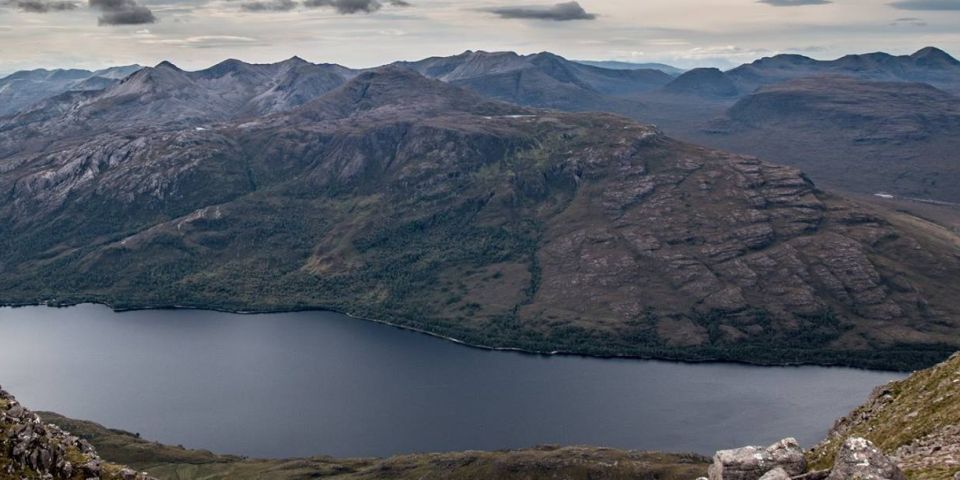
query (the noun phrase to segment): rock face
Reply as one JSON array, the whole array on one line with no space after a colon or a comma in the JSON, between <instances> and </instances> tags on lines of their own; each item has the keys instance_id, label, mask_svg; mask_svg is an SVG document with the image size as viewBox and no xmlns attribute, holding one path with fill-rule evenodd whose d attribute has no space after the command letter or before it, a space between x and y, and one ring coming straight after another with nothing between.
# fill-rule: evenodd
<instances>
[{"instance_id":1,"label":"rock face","mask_svg":"<svg viewBox=\"0 0 960 480\"><path fill-rule=\"evenodd\" d=\"M85 440L72 435L51 424L44 424L37 415L20 405L12 395L0 389L0 478L5 474L15 478L34 478L71 480L78 477L88 480L156 480L144 473L109 464L100 459L92 445Z\"/></svg>"},{"instance_id":2,"label":"rock face","mask_svg":"<svg viewBox=\"0 0 960 480\"><path fill-rule=\"evenodd\" d=\"M846 440L837 456L836 462L827 480L906 480L906 477L894 461L885 455L869 441L860 437L853 437Z\"/></svg>"},{"instance_id":3,"label":"rock face","mask_svg":"<svg viewBox=\"0 0 960 480\"><path fill-rule=\"evenodd\" d=\"M767 447L749 446L731 450L721 450L715 454L713 463L709 469L709 480L781 480L802 474L806 469L806 462L803 451L794 438L787 438Z\"/></svg>"},{"instance_id":4,"label":"rock face","mask_svg":"<svg viewBox=\"0 0 960 480\"><path fill-rule=\"evenodd\" d=\"M777 467L769 471L762 476L759 480L789 480L792 478L788 472L781 467Z\"/></svg>"}]
</instances>

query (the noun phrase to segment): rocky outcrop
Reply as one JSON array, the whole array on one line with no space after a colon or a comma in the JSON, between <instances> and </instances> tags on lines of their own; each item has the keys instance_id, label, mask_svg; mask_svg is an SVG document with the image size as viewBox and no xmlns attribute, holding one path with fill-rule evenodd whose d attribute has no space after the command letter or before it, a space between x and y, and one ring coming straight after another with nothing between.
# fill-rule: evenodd
<instances>
[{"instance_id":1,"label":"rocky outcrop","mask_svg":"<svg viewBox=\"0 0 960 480\"><path fill-rule=\"evenodd\" d=\"M868 440L860 437L848 438L838 455L832 470L827 480L906 480L906 477L894 461L885 455Z\"/></svg>"},{"instance_id":2,"label":"rocky outcrop","mask_svg":"<svg viewBox=\"0 0 960 480\"><path fill-rule=\"evenodd\" d=\"M97 454L93 446L85 440L64 431L55 425L43 423L39 416L22 406L12 395L0 389L0 478L40 478L46 480L68 480L79 478L90 480L156 480L146 474L105 462Z\"/></svg>"},{"instance_id":3,"label":"rocky outcrop","mask_svg":"<svg viewBox=\"0 0 960 480\"><path fill-rule=\"evenodd\" d=\"M802 474L806 469L806 462L803 451L795 439L787 438L767 447L749 446L736 449L719 451L715 454L713 463L709 469L709 480L717 480L778 480Z\"/></svg>"},{"instance_id":4,"label":"rocky outcrop","mask_svg":"<svg viewBox=\"0 0 960 480\"><path fill-rule=\"evenodd\" d=\"M837 456L835 464L828 470L808 470L804 453L794 438L787 438L766 448L751 446L717 452L709 469L709 480L906 480L906 477L892 458L884 454L869 441L859 437L851 437L844 442L843 447Z\"/></svg>"}]
</instances>

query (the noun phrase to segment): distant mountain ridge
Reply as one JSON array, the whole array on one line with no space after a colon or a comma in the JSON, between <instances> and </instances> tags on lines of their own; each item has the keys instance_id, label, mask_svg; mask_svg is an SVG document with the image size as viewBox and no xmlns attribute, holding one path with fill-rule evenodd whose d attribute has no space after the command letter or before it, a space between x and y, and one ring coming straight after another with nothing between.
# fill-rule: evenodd
<instances>
[{"instance_id":1,"label":"distant mountain ridge","mask_svg":"<svg viewBox=\"0 0 960 480\"><path fill-rule=\"evenodd\" d=\"M557 55L547 52L528 55L520 55L513 52L468 51L451 57L433 57L414 62L396 62L395 65L414 70L425 76L465 87L490 97L522 105L573 110L598 110L597 106L613 104L619 101L627 101L628 96L657 89L671 81L673 77L659 70L651 69L618 70L595 67L567 60Z\"/></svg>"},{"instance_id":2,"label":"distant mountain ridge","mask_svg":"<svg viewBox=\"0 0 960 480\"><path fill-rule=\"evenodd\" d=\"M0 79L0 116L12 114L24 108L48 98L67 91L101 90L140 69L140 65L130 65L93 71L77 69L62 69L50 70L42 69L16 72Z\"/></svg>"},{"instance_id":3,"label":"distant mountain ridge","mask_svg":"<svg viewBox=\"0 0 960 480\"><path fill-rule=\"evenodd\" d=\"M726 75L736 82L746 94L760 86L808 76L825 75L845 75L863 80L920 82L954 91L960 88L960 62L944 51L934 47L926 47L912 54L897 56L881 52L864 54L852 54L833 60L820 61L800 55L786 54L763 58L727 71Z\"/></svg>"},{"instance_id":4,"label":"distant mountain ridge","mask_svg":"<svg viewBox=\"0 0 960 480\"><path fill-rule=\"evenodd\" d=\"M885 192L913 198L927 198L956 203L960 201L960 165L955 160L960 147L960 98L924 83L859 80L844 76L822 76L802 78L762 87L753 93L739 99L719 117L706 124L702 131L688 134L693 140L723 148L770 158L799 167L825 185L865 193Z\"/></svg>"},{"instance_id":5,"label":"distant mountain ridge","mask_svg":"<svg viewBox=\"0 0 960 480\"><path fill-rule=\"evenodd\" d=\"M687 70L662 63L642 63L619 61L606 61L584 60L575 60L575 62L596 67L612 69L624 69L628 70L643 69L653 69L662 71L665 73L676 76L681 74Z\"/></svg>"}]
</instances>

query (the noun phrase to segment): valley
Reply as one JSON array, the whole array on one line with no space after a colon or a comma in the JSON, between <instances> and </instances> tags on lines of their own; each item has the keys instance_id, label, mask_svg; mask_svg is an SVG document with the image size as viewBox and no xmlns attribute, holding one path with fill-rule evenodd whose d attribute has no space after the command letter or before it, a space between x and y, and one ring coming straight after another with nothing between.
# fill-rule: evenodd
<instances>
[{"instance_id":1,"label":"valley","mask_svg":"<svg viewBox=\"0 0 960 480\"><path fill-rule=\"evenodd\" d=\"M103 303L119 309L183 306L233 311L331 310L424 331L481 346L532 351L699 361L714 360L772 364L817 364L902 369L922 367L945 357L957 347L958 272L955 231L822 191L802 171L674 140L658 128L606 113L568 113L499 102L460 87L491 59L505 72L542 69L579 75L571 85L597 92L623 92L649 81L647 74L585 67L570 72L561 57L475 54L358 72L293 59L264 67L230 60L200 72L185 72L168 63L142 69L115 86L81 100L57 98L0 123L0 145L6 145L0 189L12 201L0 206L0 300L7 304ZM216 94L221 85L230 85L231 98ZM445 83L422 76L417 70L448 79Z\"/></svg>"}]
</instances>

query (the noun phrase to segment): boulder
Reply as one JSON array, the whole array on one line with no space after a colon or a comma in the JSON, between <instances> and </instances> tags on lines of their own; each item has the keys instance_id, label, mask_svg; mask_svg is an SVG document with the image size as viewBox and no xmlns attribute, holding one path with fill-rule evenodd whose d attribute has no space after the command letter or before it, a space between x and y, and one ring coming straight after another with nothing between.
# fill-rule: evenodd
<instances>
[{"instance_id":1,"label":"boulder","mask_svg":"<svg viewBox=\"0 0 960 480\"><path fill-rule=\"evenodd\" d=\"M906 480L905 476L895 462L885 455L868 440L860 437L851 437L845 441L838 454L832 470L827 480Z\"/></svg>"},{"instance_id":2,"label":"boulder","mask_svg":"<svg viewBox=\"0 0 960 480\"><path fill-rule=\"evenodd\" d=\"M769 471L760 477L760 480L791 480L791 476L781 467L777 467Z\"/></svg>"},{"instance_id":3,"label":"boulder","mask_svg":"<svg viewBox=\"0 0 960 480\"><path fill-rule=\"evenodd\" d=\"M767 447L749 446L736 449L719 451L715 454L713 463L708 470L710 480L760 480L764 475L773 470L779 468L789 477L800 475L806 470L806 463L803 451L794 438L787 438Z\"/></svg>"}]
</instances>

